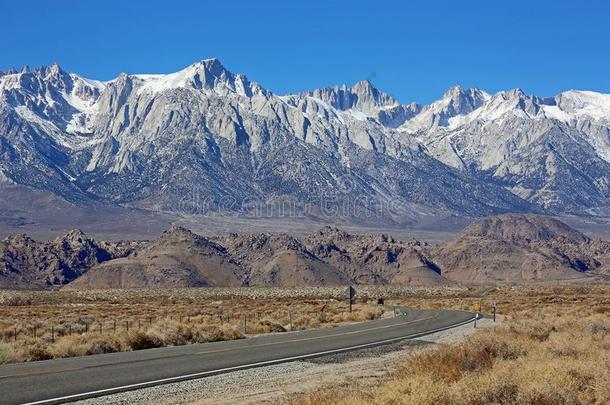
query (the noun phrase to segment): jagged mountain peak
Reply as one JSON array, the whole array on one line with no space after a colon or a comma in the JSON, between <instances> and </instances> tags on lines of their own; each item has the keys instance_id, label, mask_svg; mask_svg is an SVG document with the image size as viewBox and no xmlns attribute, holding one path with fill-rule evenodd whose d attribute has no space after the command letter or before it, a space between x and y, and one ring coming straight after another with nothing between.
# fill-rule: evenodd
<instances>
[{"instance_id":1,"label":"jagged mountain peak","mask_svg":"<svg viewBox=\"0 0 610 405\"><path fill-rule=\"evenodd\" d=\"M250 82L246 76L242 74L235 74L231 72L221 63L219 59L214 58L210 59L204 59L194 63L177 72L166 74L134 74L129 76L135 78L142 90L155 94L170 90L179 89L190 89L202 91L213 91L222 95L227 95L233 93L248 97L256 95L269 95L269 92L256 83Z\"/></svg>"},{"instance_id":2,"label":"jagged mountain peak","mask_svg":"<svg viewBox=\"0 0 610 405\"><path fill-rule=\"evenodd\" d=\"M50 65L43 65L35 69L34 72L43 74L44 75L52 75L67 74L63 68L56 62Z\"/></svg>"},{"instance_id":3,"label":"jagged mountain peak","mask_svg":"<svg viewBox=\"0 0 610 405\"><path fill-rule=\"evenodd\" d=\"M48 80L53 80L62 77L70 77L71 75L64 70L58 63L54 63L49 65L44 65L38 66L32 69L29 65L25 65L19 70L13 68L4 73L0 76L17 75L21 78L22 77L35 77L41 81Z\"/></svg>"},{"instance_id":4,"label":"jagged mountain peak","mask_svg":"<svg viewBox=\"0 0 610 405\"><path fill-rule=\"evenodd\" d=\"M522 88L517 87L504 92L500 92L512 98L515 97L519 98L526 97L528 96Z\"/></svg>"},{"instance_id":5,"label":"jagged mountain peak","mask_svg":"<svg viewBox=\"0 0 610 405\"><path fill-rule=\"evenodd\" d=\"M356 93L364 93L369 92L371 93L376 92L380 92L372 83L369 79L365 79L357 82L351 87L351 90Z\"/></svg>"},{"instance_id":6,"label":"jagged mountain peak","mask_svg":"<svg viewBox=\"0 0 610 405\"><path fill-rule=\"evenodd\" d=\"M399 106L399 102L391 96L379 90L368 80L362 80L349 87L345 84L332 87L325 87L302 93L301 96L312 97L321 100L336 109L341 111L352 110L356 110L369 115L374 115L382 109Z\"/></svg>"},{"instance_id":7,"label":"jagged mountain peak","mask_svg":"<svg viewBox=\"0 0 610 405\"><path fill-rule=\"evenodd\" d=\"M459 85L457 85L452 87L444 93L438 103L442 105L446 108L452 108L456 114L461 114L469 112L481 106L490 96L489 94L480 89L475 87L469 88L465 88Z\"/></svg>"},{"instance_id":8,"label":"jagged mountain peak","mask_svg":"<svg viewBox=\"0 0 610 405\"><path fill-rule=\"evenodd\" d=\"M42 188L73 200L91 198L155 210L182 210L185 196L196 192L211 199L202 205L211 210L225 208L224 200L244 201L253 197L262 204L275 199L296 198L299 207L318 207L321 197L340 191L337 185L349 184L350 198L366 196L365 206L397 200L401 216L454 213L484 215L499 212L536 212L531 204L563 210L569 200L571 211L608 205L610 150L610 96L591 92L566 91L554 99L540 99L517 89L490 95L480 89L454 86L438 100L426 106L401 104L368 80L279 97L238 74L231 73L218 59L203 59L173 73L148 75L124 74L109 82L95 82L64 71L58 64L0 77L0 136L0 180Z\"/></svg>"},{"instance_id":9,"label":"jagged mountain peak","mask_svg":"<svg viewBox=\"0 0 610 405\"><path fill-rule=\"evenodd\" d=\"M408 132L420 132L438 128L449 127L452 119L461 116L465 116L482 107L490 98L489 94L477 88L464 88L460 86L454 86L444 93L442 98L424 107L419 114L415 115L413 119L409 120L403 125L402 129Z\"/></svg>"},{"instance_id":10,"label":"jagged mountain peak","mask_svg":"<svg viewBox=\"0 0 610 405\"><path fill-rule=\"evenodd\" d=\"M229 75L233 75L222 63L218 58L209 58L207 59L202 59L190 65L189 67L200 67L218 75L224 74Z\"/></svg>"},{"instance_id":11,"label":"jagged mountain peak","mask_svg":"<svg viewBox=\"0 0 610 405\"><path fill-rule=\"evenodd\" d=\"M480 89L476 87L464 87L460 85L455 85L451 87L442 95L441 99L454 97L458 95L475 94L475 93L479 94L483 94L484 92Z\"/></svg>"}]
</instances>

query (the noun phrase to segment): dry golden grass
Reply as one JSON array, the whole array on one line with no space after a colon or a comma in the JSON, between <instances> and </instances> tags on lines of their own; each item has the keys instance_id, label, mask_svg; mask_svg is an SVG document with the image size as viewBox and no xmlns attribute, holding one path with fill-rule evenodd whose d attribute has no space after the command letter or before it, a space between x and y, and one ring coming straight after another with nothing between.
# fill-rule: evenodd
<instances>
[{"instance_id":1,"label":"dry golden grass","mask_svg":"<svg viewBox=\"0 0 610 405\"><path fill-rule=\"evenodd\" d=\"M326 389L287 401L300 404L541 404L610 404L610 289L606 286L586 288L580 287L546 288L502 288L493 292L484 301L496 300L505 316L503 324L498 328L479 331L462 343L448 346L439 346L432 349L411 354L399 368L372 390L369 385L356 385L340 388ZM417 300L422 307L452 306L460 308L478 298L456 299L451 303L442 299L442 303L431 300Z\"/></svg>"},{"instance_id":2,"label":"dry golden grass","mask_svg":"<svg viewBox=\"0 0 610 405\"><path fill-rule=\"evenodd\" d=\"M30 361L169 346L244 338L244 320L246 321L246 334L256 334L287 331L292 330L332 327L340 323L362 321L381 317L385 311L364 304L354 305L354 311L350 313L347 304L332 298L278 298L274 296L259 299L216 296L209 289L203 296L199 290L186 290L168 291L139 290L76 292L3 292L3 299L0 303L0 363Z\"/></svg>"}]
</instances>

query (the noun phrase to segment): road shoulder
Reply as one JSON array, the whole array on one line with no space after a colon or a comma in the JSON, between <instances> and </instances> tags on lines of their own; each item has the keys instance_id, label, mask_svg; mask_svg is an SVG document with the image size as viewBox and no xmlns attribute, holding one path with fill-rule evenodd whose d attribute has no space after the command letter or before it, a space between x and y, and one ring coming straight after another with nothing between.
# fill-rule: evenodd
<instances>
[{"instance_id":1,"label":"road shoulder","mask_svg":"<svg viewBox=\"0 0 610 405\"><path fill-rule=\"evenodd\" d=\"M365 385L374 385L394 369L407 355L415 350L425 350L440 344L454 344L466 338L475 331L472 323L428 335L418 339L407 340L394 344L302 361L298 361L232 372L220 375L126 392L79 402L84 405L99 404L143 404L148 403L171 404L232 404L236 403L245 404L276 403L307 392L328 387L344 387L354 384ZM491 320L484 319L479 321L477 328L486 328L495 326Z\"/></svg>"}]
</instances>

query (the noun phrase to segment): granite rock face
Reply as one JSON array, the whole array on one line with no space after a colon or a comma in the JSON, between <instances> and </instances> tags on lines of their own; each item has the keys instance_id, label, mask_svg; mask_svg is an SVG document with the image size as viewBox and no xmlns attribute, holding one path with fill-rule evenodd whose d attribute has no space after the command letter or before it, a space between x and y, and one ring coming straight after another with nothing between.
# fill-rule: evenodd
<instances>
[{"instance_id":1,"label":"granite rock face","mask_svg":"<svg viewBox=\"0 0 610 405\"><path fill-rule=\"evenodd\" d=\"M513 212L601 215L610 205L610 96L593 92L569 91L552 98L531 97L518 89L491 95L479 89L451 88L441 99L429 105L403 104L366 82L279 96L239 74L230 73L217 59L202 60L178 72L164 75L123 74L105 83L64 72L58 65L0 75L0 184L18 184L49 191L72 203L116 204L158 211L198 214L214 211L248 212L263 209L275 214L304 214L314 218L337 217L373 222L378 221L406 223L422 216L460 215L473 217Z\"/></svg>"}]
</instances>

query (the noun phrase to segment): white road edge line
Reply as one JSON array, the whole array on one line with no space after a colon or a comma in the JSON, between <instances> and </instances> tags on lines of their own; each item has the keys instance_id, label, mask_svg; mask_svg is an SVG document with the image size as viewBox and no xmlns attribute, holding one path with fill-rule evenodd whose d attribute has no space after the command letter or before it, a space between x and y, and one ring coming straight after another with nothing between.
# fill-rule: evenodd
<instances>
[{"instance_id":1,"label":"white road edge line","mask_svg":"<svg viewBox=\"0 0 610 405\"><path fill-rule=\"evenodd\" d=\"M234 371L282 363L309 358L317 357L329 354L338 353L360 349L423 336L464 325L473 321L475 317L459 323L425 332L408 335L344 348L331 350L285 358L272 360L219 369L150 381L88 392L27 403L22 405L31 405L60 403L68 401L102 396L104 394L116 393L154 386L164 384L192 379Z\"/></svg>"}]
</instances>

